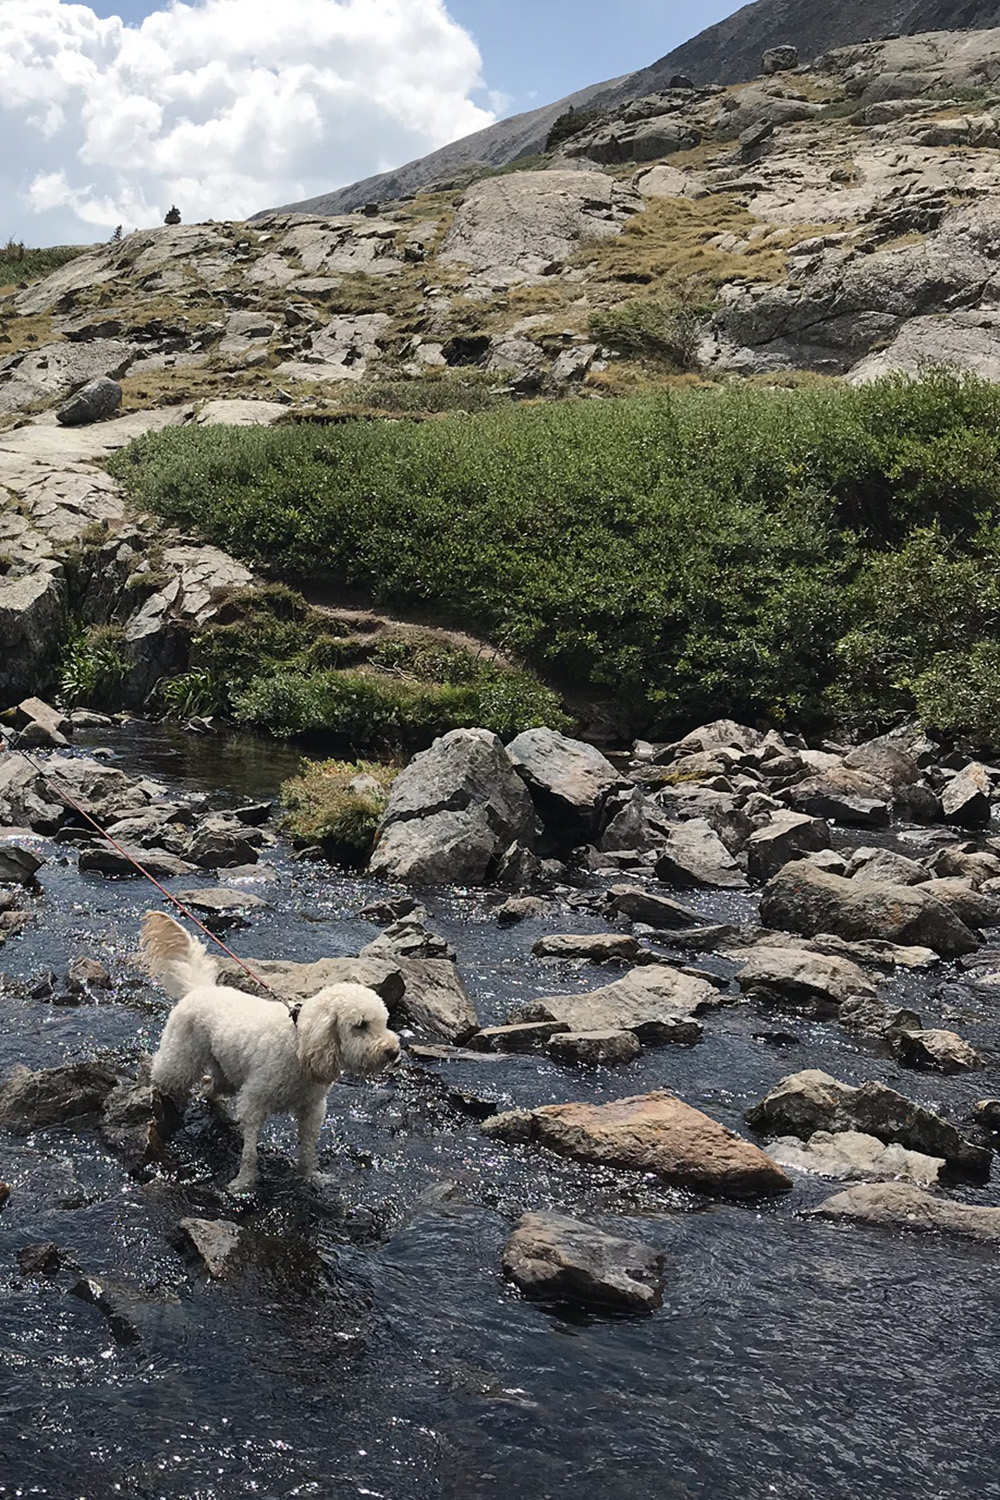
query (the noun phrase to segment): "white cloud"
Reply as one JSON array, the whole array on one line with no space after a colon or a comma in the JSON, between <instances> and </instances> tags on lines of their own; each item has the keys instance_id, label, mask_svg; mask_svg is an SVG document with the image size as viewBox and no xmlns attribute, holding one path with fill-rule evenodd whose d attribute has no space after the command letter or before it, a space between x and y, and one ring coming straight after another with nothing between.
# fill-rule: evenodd
<instances>
[{"instance_id":1,"label":"white cloud","mask_svg":"<svg viewBox=\"0 0 1000 1500\"><path fill-rule=\"evenodd\" d=\"M444 0L200 0L155 11L137 28L63 0L0 0L0 186L7 223L0 219L0 240L11 234L35 243L98 238L121 222L126 230L158 223L173 202L187 221L244 217L261 208L307 198L409 160L490 123L493 117L469 98L481 85L479 53L472 39L449 15Z\"/></svg>"}]
</instances>

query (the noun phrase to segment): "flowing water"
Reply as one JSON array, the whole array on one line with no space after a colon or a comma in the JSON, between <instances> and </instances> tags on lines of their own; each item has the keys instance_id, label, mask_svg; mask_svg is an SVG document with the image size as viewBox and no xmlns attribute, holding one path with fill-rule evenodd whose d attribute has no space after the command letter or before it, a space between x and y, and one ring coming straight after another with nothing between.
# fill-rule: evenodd
<instances>
[{"instance_id":1,"label":"flowing water","mask_svg":"<svg viewBox=\"0 0 1000 1500\"><path fill-rule=\"evenodd\" d=\"M469 1093L510 1108L578 1098L600 1101L664 1086L737 1129L744 1110L787 1073L817 1065L852 1083L878 1077L959 1119L975 1099L997 1091L992 1071L953 1081L910 1073L835 1025L738 1006L708 1016L702 1044L648 1051L626 1069L571 1072L533 1056L407 1067L387 1082L335 1086L322 1142L322 1187L300 1188L287 1165L292 1134L284 1121L265 1129L264 1191L243 1205L217 1195L235 1167L236 1138L196 1108L178 1142L183 1181L135 1182L92 1130L45 1129L27 1138L0 1131L0 1176L13 1190L0 1216L0 1496L198 1500L377 1497L381 1500L637 1500L841 1500L1000 1496L1000 1279L996 1249L955 1240L833 1225L800 1217L837 1185L797 1175L795 1192L762 1207L707 1204L641 1177L588 1170L536 1150L493 1143L480 1136ZM48 844L36 920L2 951L0 1066L47 1067L94 1053L126 1062L155 1046L166 1004L131 966L139 917L153 896L143 883L80 875L66 849ZM525 1302L500 1276L500 1248L524 1208L555 1208L661 1247L667 1267L664 1307L647 1319L586 1316ZM453 892L429 899L430 925L451 940L484 1025L532 995L590 988L614 975L531 958L530 946L543 931L597 931L599 921L567 911L500 932L483 893ZM382 889L322 864L296 863L282 846L264 853L278 880L249 886L271 904L234 938L241 954L299 960L354 952L376 932L355 914ZM271 745L198 741L133 726L111 745L123 769L155 775L177 794L270 794L292 763ZM239 1275L214 1283L177 1245L177 1222L187 1216L239 1220L247 1253ZM85 954L105 960L117 980L113 995L74 1009L26 998L24 980ZM49 1278L19 1273L17 1250L48 1239L80 1269ZM945 966L932 977L907 977L887 988L936 1021ZM971 998L957 1029L990 1053L999 1019ZM712 916L753 913L753 898L703 895L691 901ZM102 1285L105 1311L69 1292L81 1273ZM993 1186L959 1193L970 1201L1000 1204Z\"/></svg>"}]
</instances>

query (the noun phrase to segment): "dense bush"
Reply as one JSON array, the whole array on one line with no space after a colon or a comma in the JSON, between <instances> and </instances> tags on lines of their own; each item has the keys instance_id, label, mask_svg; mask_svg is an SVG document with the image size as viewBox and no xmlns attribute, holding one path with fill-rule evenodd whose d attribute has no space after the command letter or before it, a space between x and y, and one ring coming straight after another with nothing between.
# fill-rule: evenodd
<instances>
[{"instance_id":1,"label":"dense bush","mask_svg":"<svg viewBox=\"0 0 1000 1500\"><path fill-rule=\"evenodd\" d=\"M697 306L681 301L649 300L628 300L591 315L589 326L591 335L618 355L664 366L675 371L684 371L693 368L700 334L701 318Z\"/></svg>"},{"instance_id":2,"label":"dense bush","mask_svg":"<svg viewBox=\"0 0 1000 1500\"><path fill-rule=\"evenodd\" d=\"M57 667L58 699L64 709L84 707L96 710L105 710L118 707L120 690L127 668L122 631L114 627L93 627L73 635L65 644Z\"/></svg>"},{"instance_id":3,"label":"dense bush","mask_svg":"<svg viewBox=\"0 0 1000 1500\"><path fill-rule=\"evenodd\" d=\"M397 768L380 763L306 762L297 776L282 786L282 801L286 811L286 828L302 844L321 844L329 854L346 864L360 868L366 865L373 849L376 833Z\"/></svg>"},{"instance_id":4,"label":"dense bush","mask_svg":"<svg viewBox=\"0 0 1000 1500\"><path fill-rule=\"evenodd\" d=\"M363 423L324 429L174 429L142 439L112 463L144 507L187 526L284 579L322 579L366 589L375 599L433 610L439 621L475 628L557 681L611 698L638 723L672 725L718 713L810 726L837 718L868 727L914 710L917 678L958 638L990 644L997 626L996 562L1000 546L1000 388L940 371L916 382L894 377L860 389L834 385L793 392L730 386L617 401L541 405L423 423Z\"/></svg>"}]
</instances>

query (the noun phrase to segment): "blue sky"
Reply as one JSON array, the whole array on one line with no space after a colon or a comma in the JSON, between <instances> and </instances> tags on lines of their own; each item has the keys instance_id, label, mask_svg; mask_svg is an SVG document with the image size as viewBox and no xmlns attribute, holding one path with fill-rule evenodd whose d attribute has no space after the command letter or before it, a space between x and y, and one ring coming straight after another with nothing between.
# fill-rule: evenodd
<instances>
[{"instance_id":1,"label":"blue sky","mask_svg":"<svg viewBox=\"0 0 1000 1500\"><path fill-rule=\"evenodd\" d=\"M9 234L34 244L77 243L159 223L174 203L185 220L240 219L275 205L301 201L407 162L486 126L492 119L556 101L579 88L647 66L684 40L740 7L728 0L438 0L191 0L0 0L5 35L0 46L0 244Z\"/></svg>"}]
</instances>

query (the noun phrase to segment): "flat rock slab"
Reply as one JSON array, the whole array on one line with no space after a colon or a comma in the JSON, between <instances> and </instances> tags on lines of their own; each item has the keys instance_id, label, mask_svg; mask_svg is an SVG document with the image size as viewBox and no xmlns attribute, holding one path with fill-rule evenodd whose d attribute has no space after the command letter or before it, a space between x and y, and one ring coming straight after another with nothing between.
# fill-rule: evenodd
<instances>
[{"instance_id":1,"label":"flat rock slab","mask_svg":"<svg viewBox=\"0 0 1000 1500\"><path fill-rule=\"evenodd\" d=\"M469 1040L469 1048L476 1052L542 1052L557 1033L569 1030L563 1022L553 1021L516 1023L483 1029Z\"/></svg>"},{"instance_id":2,"label":"flat rock slab","mask_svg":"<svg viewBox=\"0 0 1000 1500\"><path fill-rule=\"evenodd\" d=\"M608 895L611 909L628 920L645 924L651 927L664 930L697 927L704 922L704 915L659 894L649 892L641 888L627 885L617 885L610 888Z\"/></svg>"},{"instance_id":3,"label":"flat rock slab","mask_svg":"<svg viewBox=\"0 0 1000 1500\"><path fill-rule=\"evenodd\" d=\"M856 996L875 997L875 987L858 966L844 958L810 953L801 949L756 947L752 950L737 977L741 989L752 997L809 1009L825 1006L836 1008L846 1000Z\"/></svg>"},{"instance_id":4,"label":"flat rock slab","mask_svg":"<svg viewBox=\"0 0 1000 1500\"><path fill-rule=\"evenodd\" d=\"M504 1272L526 1295L622 1312L648 1312L661 1305L663 1292L663 1257L656 1249L641 1242L612 1235L559 1214L524 1214L504 1248L502 1259Z\"/></svg>"},{"instance_id":5,"label":"flat rock slab","mask_svg":"<svg viewBox=\"0 0 1000 1500\"><path fill-rule=\"evenodd\" d=\"M610 961L633 962L638 956L641 948L638 940L627 934L606 933L582 935L550 935L540 938L533 946L531 951L537 957L572 959L582 959L597 963Z\"/></svg>"},{"instance_id":6,"label":"flat rock slab","mask_svg":"<svg viewBox=\"0 0 1000 1500\"><path fill-rule=\"evenodd\" d=\"M782 1166L844 1181L902 1181L921 1187L935 1186L945 1165L944 1159L908 1150L896 1144L887 1145L876 1137L855 1131L834 1132L816 1132L806 1143L791 1135L769 1142L771 1155Z\"/></svg>"},{"instance_id":7,"label":"flat rock slab","mask_svg":"<svg viewBox=\"0 0 1000 1500\"><path fill-rule=\"evenodd\" d=\"M78 861L79 871L96 873L115 878L140 878L144 870L155 876L164 877L191 875L197 872L198 866L163 850L151 850L138 846L131 848L122 844L123 853L109 845L99 844L80 852Z\"/></svg>"},{"instance_id":8,"label":"flat rock slab","mask_svg":"<svg viewBox=\"0 0 1000 1500\"><path fill-rule=\"evenodd\" d=\"M725 1002L712 984L666 965L649 965L638 968L611 984L581 995L556 995L529 1002L521 1008L524 1019L564 1022L572 1031L627 1030L634 1032L641 1042L652 1046L671 1041L694 1041L702 1035L702 1027L694 1018L705 1011L715 1009Z\"/></svg>"},{"instance_id":9,"label":"flat rock slab","mask_svg":"<svg viewBox=\"0 0 1000 1500\"><path fill-rule=\"evenodd\" d=\"M916 1187L900 1183L868 1183L853 1187L826 1200L811 1212L812 1216L834 1220L845 1220L926 1232L935 1231L991 1243L1000 1243L1000 1208L969 1205L934 1196Z\"/></svg>"},{"instance_id":10,"label":"flat rock slab","mask_svg":"<svg viewBox=\"0 0 1000 1500\"><path fill-rule=\"evenodd\" d=\"M764 1152L714 1120L663 1090L598 1106L575 1103L547 1106L530 1111L513 1111L483 1123L485 1134L517 1142L534 1142L558 1154L589 1164L650 1173L673 1186L724 1198L758 1198L788 1191L793 1184L781 1168Z\"/></svg>"},{"instance_id":11,"label":"flat rock slab","mask_svg":"<svg viewBox=\"0 0 1000 1500\"><path fill-rule=\"evenodd\" d=\"M249 892L236 891L219 887L191 890L175 891L177 898L196 911L219 915L234 914L253 909L265 908L269 903Z\"/></svg>"}]
</instances>

